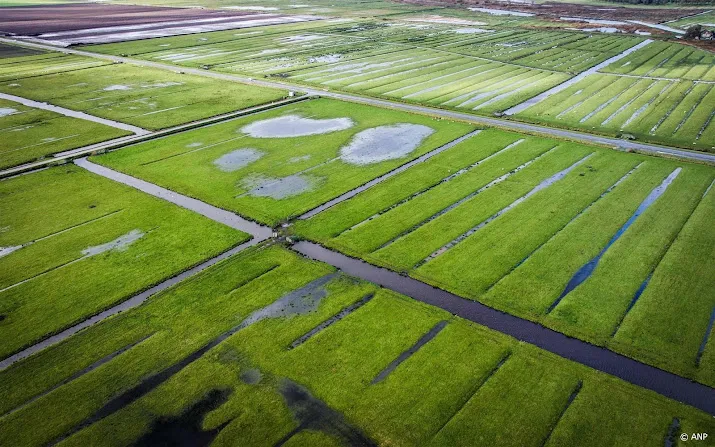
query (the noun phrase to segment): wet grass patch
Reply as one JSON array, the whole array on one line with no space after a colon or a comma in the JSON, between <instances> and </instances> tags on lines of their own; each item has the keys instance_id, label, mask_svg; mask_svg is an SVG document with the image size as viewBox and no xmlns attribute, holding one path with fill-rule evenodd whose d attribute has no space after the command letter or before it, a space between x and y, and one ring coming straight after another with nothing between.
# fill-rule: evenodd
<instances>
[{"instance_id":1,"label":"wet grass patch","mask_svg":"<svg viewBox=\"0 0 715 447\"><path fill-rule=\"evenodd\" d=\"M0 214L0 247L12 247L11 253L0 257L0 312L7 317L0 328L0 357L4 358L26 346L128 298L165 279L247 240L249 236L180 208L71 166L67 166L0 181L0 207L8 212Z\"/></svg>"},{"instance_id":2,"label":"wet grass patch","mask_svg":"<svg viewBox=\"0 0 715 447\"><path fill-rule=\"evenodd\" d=\"M315 281L328 275L327 292L313 312L257 321L215 345L155 389L63 440L65 445L83 445L90 440L107 439L124 444L173 439L212 439L218 444L317 445L371 445L389 442L399 445L441 445L444 440L483 439L494 445L513 445L515 435L521 445L539 447L551 432L550 446L611 439L615 430L635 445L663 434L652 426L665 427L675 414L686 424L709 430L713 423L710 416L447 314L443 311L342 275L335 276L331 268L275 246L253 248L218 264L119 317L110 319L1 372L0 387L3 408L57 384L96 361L129 340L142 339L141 331L155 332L153 336L104 364L0 420L0 440L10 439L25 444L43 444L62 437L70 428L157 371L167 368L220 334L298 290L315 290ZM442 321L449 321L435 338L408 357L383 380L372 385L371 381L383 368ZM293 349L288 348L291 341L373 293L374 298ZM609 416L633 412L639 423ZM582 382L583 386L574 400L574 388ZM583 425L591 427L584 440ZM472 423L478 413L480 424Z\"/></svg>"},{"instance_id":3,"label":"wet grass patch","mask_svg":"<svg viewBox=\"0 0 715 447\"><path fill-rule=\"evenodd\" d=\"M113 64L104 66L52 74L43 74L30 77L21 76L5 81L0 81L0 92L44 102L153 130L165 128L277 100L286 96L286 92L282 90L246 85L228 81L219 81L198 76L174 73L159 69L139 67L126 64ZM0 66L0 79L2 79L2 66Z\"/></svg>"},{"instance_id":4,"label":"wet grass patch","mask_svg":"<svg viewBox=\"0 0 715 447\"><path fill-rule=\"evenodd\" d=\"M273 225L309 210L415 158L452 141L472 130L472 126L460 123L437 120L424 116L325 99L315 99L133 146L93 159L99 163L241 214L252 219ZM405 123L431 129L431 134L409 153L401 153L399 157L378 158L368 163L354 164L341 153L356 135L367 130L397 123ZM216 166L214 161L245 147L260 152L262 156L240 168L227 171ZM251 134L286 117L293 117L280 128L273 128L276 134Z\"/></svg>"}]
</instances>

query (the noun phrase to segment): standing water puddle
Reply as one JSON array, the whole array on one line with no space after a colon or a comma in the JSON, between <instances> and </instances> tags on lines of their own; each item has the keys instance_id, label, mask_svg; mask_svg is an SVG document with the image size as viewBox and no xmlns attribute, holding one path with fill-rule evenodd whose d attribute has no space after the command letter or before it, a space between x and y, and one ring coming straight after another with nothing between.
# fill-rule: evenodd
<instances>
[{"instance_id":1,"label":"standing water puddle","mask_svg":"<svg viewBox=\"0 0 715 447\"><path fill-rule=\"evenodd\" d=\"M1 258L10 254L18 250L24 246L21 245L17 245L19 246L0 247L0 258Z\"/></svg>"},{"instance_id":2,"label":"standing water puddle","mask_svg":"<svg viewBox=\"0 0 715 447\"><path fill-rule=\"evenodd\" d=\"M96 246L88 247L81 252L85 258L97 255L111 250L124 251L134 242L142 238L145 234L144 232L135 229L126 234L121 236L114 240L107 243Z\"/></svg>"},{"instance_id":3,"label":"standing water puddle","mask_svg":"<svg viewBox=\"0 0 715 447\"><path fill-rule=\"evenodd\" d=\"M362 131L356 134L348 145L340 149L340 158L347 163L361 165L370 164L404 157L421 145L424 139L434 133L434 129L421 125L402 123L398 124L381 126Z\"/></svg>"},{"instance_id":4,"label":"standing water puddle","mask_svg":"<svg viewBox=\"0 0 715 447\"><path fill-rule=\"evenodd\" d=\"M354 447L373 446L377 445L357 428L346 421L343 415L332 409L324 402L316 398L306 389L291 380L285 379L281 385L280 391L284 398L287 405L298 422L298 426L287 434L275 444L275 447L283 446L295 435L303 430L320 431L340 439L343 445Z\"/></svg>"},{"instance_id":5,"label":"standing water puddle","mask_svg":"<svg viewBox=\"0 0 715 447\"><path fill-rule=\"evenodd\" d=\"M17 110L12 108L0 108L0 117L3 117L11 115L17 112Z\"/></svg>"},{"instance_id":6,"label":"standing water puddle","mask_svg":"<svg viewBox=\"0 0 715 447\"><path fill-rule=\"evenodd\" d=\"M304 192L311 190L313 185L318 182L318 178L311 176L298 174L294 174L283 178L271 178L249 179L243 183L251 185L248 194L255 197L267 197L275 199L282 199L298 195Z\"/></svg>"},{"instance_id":7,"label":"standing water puddle","mask_svg":"<svg viewBox=\"0 0 715 447\"><path fill-rule=\"evenodd\" d=\"M114 397L92 415L70 429L63 435L48 444L55 445L70 436L88 426L113 414L152 391L201 357L207 352L240 330L265 319L278 318L304 314L314 311L326 295L325 285L341 273L335 272L314 280L306 285L287 294L270 304L252 313L238 325L226 331L207 343L197 350L172 365L159 372L152 375L133 387L128 389Z\"/></svg>"},{"instance_id":8,"label":"standing water puddle","mask_svg":"<svg viewBox=\"0 0 715 447\"><path fill-rule=\"evenodd\" d=\"M204 430L202 426L205 416L210 412L217 409L228 401L232 391L228 389L214 389L178 416L161 417L154 422L149 432L142 436L134 445L142 447L167 446L184 446L201 447L211 445L216 436L232 421L228 421L213 429Z\"/></svg>"},{"instance_id":9,"label":"standing water puddle","mask_svg":"<svg viewBox=\"0 0 715 447\"><path fill-rule=\"evenodd\" d=\"M232 172L240 169L258 160L263 156L262 152L252 148L246 148L242 149L239 149L223 155L213 162L222 172Z\"/></svg>"},{"instance_id":10,"label":"standing water puddle","mask_svg":"<svg viewBox=\"0 0 715 447\"><path fill-rule=\"evenodd\" d=\"M652 190L629 219L614 235L606 245L596 256L581 267L572 277L561 294L551 305L547 311L548 314L557 306L564 297L587 279L591 275L606 252L625 232L635 221L641 214L645 211L666 191L669 186L681 172L681 168L677 168L658 186Z\"/></svg>"},{"instance_id":11,"label":"standing water puddle","mask_svg":"<svg viewBox=\"0 0 715 447\"><path fill-rule=\"evenodd\" d=\"M327 295L327 291L324 286L330 281L339 275L339 273L333 273L315 280L303 287L291 292L270 304L254 312L245 319L237 328L237 331L241 329L268 318L278 318L287 317L293 315L302 315L314 311L322 300Z\"/></svg>"},{"instance_id":12,"label":"standing water puddle","mask_svg":"<svg viewBox=\"0 0 715 447\"><path fill-rule=\"evenodd\" d=\"M354 125L353 121L349 118L314 119L302 117L298 115L287 115L279 117L257 121L243 127L239 130L255 138L281 138L298 137L311 135L322 134L348 129Z\"/></svg>"}]
</instances>

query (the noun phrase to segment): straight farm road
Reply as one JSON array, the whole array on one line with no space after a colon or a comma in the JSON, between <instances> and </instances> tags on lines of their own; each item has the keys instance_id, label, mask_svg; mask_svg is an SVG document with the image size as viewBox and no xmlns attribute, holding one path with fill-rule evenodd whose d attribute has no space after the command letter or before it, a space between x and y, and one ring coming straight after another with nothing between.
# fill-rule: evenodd
<instances>
[{"instance_id":1,"label":"straight farm road","mask_svg":"<svg viewBox=\"0 0 715 447\"><path fill-rule=\"evenodd\" d=\"M83 50L56 47L44 44L31 43L0 37L0 42L23 45L28 47L61 52L112 61L185 73L217 79L244 83L259 86L293 90L299 92L318 96L400 110L461 121L533 134L543 135L585 143L636 151L657 156L665 155L683 160L710 163L715 164L715 154L702 153L665 146L638 142L568 130L559 129L509 120L482 116L430 107L331 91L283 82L262 80L242 76L184 67L132 58L106 55Z\"/></svg>"}]
</instances>

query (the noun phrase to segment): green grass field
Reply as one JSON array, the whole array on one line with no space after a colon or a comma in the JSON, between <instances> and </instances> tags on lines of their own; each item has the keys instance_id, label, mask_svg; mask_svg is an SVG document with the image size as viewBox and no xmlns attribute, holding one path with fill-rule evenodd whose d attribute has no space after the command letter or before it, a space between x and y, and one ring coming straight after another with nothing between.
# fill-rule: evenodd
<instances>
[{"instance_id":1,"label":"green grass field","mask_svg":"<svg viewBox=\"0 0 715 447\"><path fill-rule=\"evenodd\" d=\"M460 123L437 120L423 116L324 99L306 101L200 129L145 143L95 158L96 162L206 201L220 207L235 211L249 218L273 225L303 213L408 161L445 144L473 130L472 126ZM410 124L430 133L410 151L396 154L390 158L362 163L341 153L359 133L382 126L389 128L398 124ZM329 124L335 120L350 127L322 134L276 138L253 137L246 133L247 126L272 119L291 116L306 118ZM387 152L407 144L386 137L374 144L388 144L380 150ZM222 161L233 157L244 158L231 166L221 166Z\"/></svg>"},{"instance_id":2,"label":"green grass field","mask_svg":"<svg viewBox=\"0 0 715 447\"><path fill-rule=\"evenodd\" d=\"M599 146L414 113L310 95L284 105L145 140L89 156L94 163L167 189L153 196L70 163L0 179L0 446L259 446L290 447L387 446L620 447L714 445L715 419L704 395L715 387L715 167ZM154 131L285 99L289 90L332 91L448 110L711 152L715 151L715 60L712 54L654 31L651 36L578 30L559 4L545 4L538 15L490 14L475 7L515 9L514 4L415 4L377 0L142 0L141 4L231 9L267 15L319 15L319 20L84 46L81 50L144 60L162 69L0 43L0 91ZM0 99L0 170L126 135L125 131ZM377 278L390 289L351 276L331 265L302 256L305 239L351 257L359 278ZM262 224L260 243L224 254L252 237L208 217L207 204ZM587 71L557 93L513 116L502 113ZM578 13L614 19L615 12L599 0L574 0L596 4ZM284 83L281 90L242 83L246 77ZM681 28L712 16L708 14L662 23ZM189 210L167 201L174 192L192 201ZM11 0L10 5L52 5L56 0ZM534 327L541 331L537 346L520 341ZM83 321L85 329L38 344ZM104 319L100 314L134 297L132 304ZM681 434L709 433L706 441L682 441ZM139 304L137 295L163 282L161 289ZM355 258L392 271L367 272ZM485 327L469 321L504 312ZM649 13L663 21L689 11ZM604 63L636 45L643 46L617 61Z\"/></svg>"},{"instance_id":3,"label":"green grass field","mask_svg":"<svg viewBox=\"0 0 715 447\"><path fill-rule=\"evenodd\" d=\"M454 317L442 311L342 275L333 276L303 300L307 307L296 314L258 320L248 317L291 291L333 272L329 266L306 260L279 247L258 247L218 264L191 280L153 298L146 305L105 322L0 373L0 413L0 441L17 445L43 444L58 439L98 411L108 400L172 365L183 365L150 391L66 439L61 445L115 445L165 442L173 424L182 422L184 440L203 432L217 445L273 444L288 439L288 445L341 445L348 436L361 436L382 445L462 445L485 442L491 445L554 446L589 445L657 445L666 441L673 418L678 418L678 430L712 431L715 427L709 415ZM445 328L379 382L372 383L379 372L442 320ZM290 344L346 307L373 295L368 302L291 350ZM253 321L191 362L181 360L242 321ZM301 429L297 422L312 415L314 423ZM292 406L293 396L311 405Z\"/></svg>"},{"instance_id":4,"label":"green grass field","mask_svg":"<svg viewBox=\"0 0 715 447\"><path fill-rule=\"evenodd\" d=\"M0 181L0 275L0 357L4 358L26 346L115 304L159 282L248 239L248 235L223 226L188 211L71 166L67 166Z\"/></svg>"},{"instance_id":5,"label":"green grass field","mask_svg":"<svg viewBox=\"0 0 715 447\"><path fill-rule=\"evenodd\" d=\"M544 324L562 332L612 349L688 377L698 377L712 385L708 367L697 358L711 359L712 345L698 355L715 301L706 291L713 263L704 258L712 254L705 232L697 237L690 227L712 216L709 204L714 192L703 195L715 177L713 168L673 162L494 130L487 130L420 165L294 226L297 235L400 272L503 310ZM652 190L677 168L683 169L670 186L606 251L596 270L586 281L551 308L576 270L599 253ZM683 254L686 234L704 248L697 258ZM653 327L648 312L659 314L673 331L666 336L661 327ZM580 164L551 184L536 186L582 160ZM679 313L663 313L662 308L677 305L683 307ZM652 277L641 297L632 301L645 280ZM667 291L662 287L684 288L681 292ZM643 337L645 330L653 330L653 337ZM686 324L690 330L676 330Z\"/></svg>"},{"instance_id":6,"label":"green grass field","mask_svg":"<svg viewBox=\"0 0 715 447\"><path fill-rule=\"evenodd\" d=\"M0 92L51 103L71 109L153 130L169 127L245 108L283 98L287 93L281 90L264 88L229 82L221 82L196 76L177 74L158 69L142 68L125 64L113 64L90 68L74 69L60 73L44 74L47 70L56 71L56 61L52 58L29 63L19 63L0 66ZM28 73L32 65L48 65L49 69L37 68ZM3 67L8 67L7 73L3 73Z\"/></svg>"},{"instance_id":7,"label":"green grass field","mask_svg":"<svg viewBox=\"0 0 715 447\"><path fill-rule=\"evenodd\" d=\"M0 100L0 169L39 159L52 154L131 134L129 132L80 119L68 117L52 112L32 108L10 101Z\"/></svg>"}]
</instances>

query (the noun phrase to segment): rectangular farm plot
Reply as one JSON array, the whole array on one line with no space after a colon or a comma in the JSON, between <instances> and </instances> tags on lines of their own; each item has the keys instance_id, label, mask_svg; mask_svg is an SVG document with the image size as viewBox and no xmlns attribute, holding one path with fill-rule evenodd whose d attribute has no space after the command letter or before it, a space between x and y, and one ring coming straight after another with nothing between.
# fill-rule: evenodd
<instances>
[{"instance_id":1,"label":"rectangular farm plot","mask_svg":"<svg viewBox=\"0 0 715 447\"><path fill-rule=\"evenodd\" d=\"M0 311L0 354L2 358L132 296L161 281L248 239L248 235L216 223L173 205L88 173L78 168L69 166L0 181L0 206L4 211L0 217Z\"/></svg>"},{"instance_id":2,"label":"rectangular farm plot","mask_svg":"<svg viewBox=\"0 0 715 447\"><path fill-rule=\"evenodd\" d=\"M453 108L474 110L486 113L504 110L556 85L568 79L570 75L564 73L552 72L484 60L477 60L459 55L428 50L415 49L367 57L354 61L337 62L326 67L311 68L287 73L288 79L358 92L365 92L414 102Z\"/></svg>"},{"instance_id":3,"label":"rectangular farm plot","mask_svg":"<svg viewBox=\"0 0 715 447\"><path fill-rule=\"evenodd\" d=\"M31 108L11 101L0 100L0 168L5 168L42 158L52 154L131 134L122 130L96 123L64 116L53 112Z\"/></svg>"},{"instance_id":4,"label":"rectangular farm plot","mask_svg":"<svg viewBox=\"0 0 715 447\"><path fill-rule=\"evenodd\" d=\"M657 443L664 440L675 413L684 427L696 426L705 431L715 429L710 415L576 364L369 283L346 276L321 263L311 261L275 245L249 249L158 295L145 305L103 322L1 372L0 443L46 444L63 437L74 446L105 438L124 444L153 443L171 436L171 427L202 427L190 415L198 413L210 431L195 428L217 442L231 445L278 444L284 442L330 445L356 439L362 444L440 445L479 440L494 445L532 446L589 444L590 439L614 439L614 432L627 439ZM311 422L327 429L303 430L299 411L311 411ZM583 439L583 426L590 426L589 439ZM309 405L295 406L292 396ZM30 431L28 421L39 422Z\"/></svg>"},{"instance_id":5,"label":"rectangular farm plot","mask_svg":"<svg viewBox=\"0 0 715 447\"><path fill-rule=\"evenodd\" d=\"M457 33L461 28L440 25L434 32L440 37L431 42L414 41L415 34L425 34L420 25L394 22L389 25L370 23L312 27L303 31L276 26L275 31L233 38L210 36L203 42L186 45L185 41L162 39L134 50L134 44L127 44L126 52L141 51L140 58L192 67L201 67L222 72L283 78L296 82L401 99L407 101L490 113L504 110L567 80L572 75L555 62L553 68L540 69L541 64L531 64L518 61L506 63L500 61L510 59L476 56L450 46L452 42L479 41L481 37ZM632 46L635 42L625 45L603 42L603 48L615 51L622 46ZM562 54L554 59L563 62L579 59L574 55ZM579 40L581 34L565 33L565 41ZM540 47L526 41L520 43L538 52ZM604 52L604 57L594 59L592 66L609 56L610 52ZM595 36L590 43L600 49Z\"/></svg>"},{"instance_id":6,"label":"rectangular farm plot","mask_svg":"<svg viewBox=\"0 0 715 447\"><path fill-rule=\"evenodd\" d=\"M611 346L635 358L690 377L707 374L693 363L696 356L710 359L707 341L701 348L714 303L706 295L683 302L675 294L667 293L668 301L677 300L699 324L670 347L664 343L647 343L634 334L630 343L618 342L621 325L633 320L631 312L639 308L639 296L650 297L651 280L664 274L662 265L679 245L680 235L696 217L702 215L706 198L701 198L715 176L713 168L688 165L494 130L487 130L447 150L435 158L294 225L297 234L366 261L398 271L501 310L539 322L564 333L593 343ZM711 263L681 255L670 263L680 265L683 272L695 270L706 279L714 275ZM675 349L675 345L688 345L688 351ZM708 247L703 235L698 243Z\"/></svg>"},{"instance_id":7,"label":"rectangular farm plot","mask_svg":"<svg viewBox=\"0 0 715 447\"><path fill-rule=\"evenodd\" d=\"M61 53L52 52L33 56L13 57L0 59L0 82L9 81L14 81L25 78L40 76L102 66L112 64L107 61L87 57L72 55L68 55Z\"/></svg>"},{"instance_id":8,"label":"rectangular farm plot","mask_svg":"<svg viewBox=\"0 0 715 447\"><path fill-rule=\"evenodd\" d=\"M670 42L653 42L603 69L602 72L607 72L642 76L661 77L665 78L710 81L715 81L715 55L707 51L689 46Z\"/></svg>"},{"instance_id":9,"label":"rectangular farm plot","mask_svg":"<svg viewBox=\"0 0 715 447\"><path fill-rule=\"evenodd\" d=\"M172 73L163 70L139 67L123 64L114 64L106 66L41 76L25 77L11 81L0 82L1 92L49 103L149 129L160 129L269 102L286 96L286 91L214 80L195 76Z\"/></svg>"},{"instance_id":10,"label":"rectangular farm plot","mask_svg":"<svg viewBox=\"0 0 715 447\"><path fill-rule=\"evenodd\" d=\"M572 128L576 128L613 134L627 133L642 139L678 145L684 147L709 151L715 150L713 144L715 109L715 85L685 80L674 80L599 75L592 75L516 115L520 118Z\"/></svg>"},{"instance_id":11,"label":"rectangular farm plot","mask_svg":"<svg viewBox=\"0 0 715 447\"><path fill-rule=\"evenodd\" d=\"M444 145L474 130L470 125L433 119L419 115L324 99L315 99L138 145L96 158L96 162L237 212L250 218L273 225L307 211L407 162Z\"/></svg>"}]
</instances>

